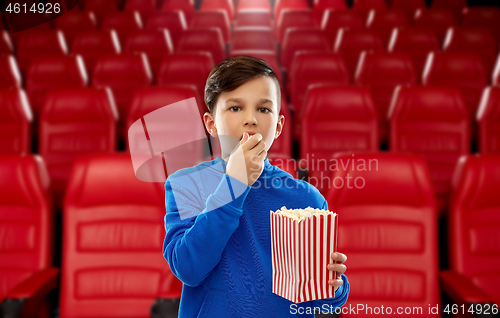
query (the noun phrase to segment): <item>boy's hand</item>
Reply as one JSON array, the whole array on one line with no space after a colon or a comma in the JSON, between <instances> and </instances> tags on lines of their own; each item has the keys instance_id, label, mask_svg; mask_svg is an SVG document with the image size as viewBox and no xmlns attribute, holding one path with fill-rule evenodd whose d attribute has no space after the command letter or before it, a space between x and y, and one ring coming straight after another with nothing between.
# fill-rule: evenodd
<instances>
[{"instance_id":1,"label":"boy's hand","mask_svg":"<svg viewBox=\"0 0 500 318\"><path fill-rule=\"evenodd\" d=\"M262 172L264 167L264 163L267 153L265 149L266 145L261 134L256 134L250 137L246 131L238 147L235 152L230 155L226 169L226 174L239 180L244 183L248 184L250 186L258 179Z\"/></svg>"},{"instance_id":2,"label":"boy's hand","mask_svg":"<svg viewBox=\"0 0 500 318\"><path fill-rule=\"evenodd\" d=\"M336 271L336 277L333 279L329 280L329 284L335 287L335 291L343 284L343 280L341 279L341 275L346 272L346 267L343 263L347 261L347 256L344 254L336 252L335 254L335 252L331 254L332 263L331 263L327 265L327 269L334 272L334 276Z\"/></svg>"}]
</instances>

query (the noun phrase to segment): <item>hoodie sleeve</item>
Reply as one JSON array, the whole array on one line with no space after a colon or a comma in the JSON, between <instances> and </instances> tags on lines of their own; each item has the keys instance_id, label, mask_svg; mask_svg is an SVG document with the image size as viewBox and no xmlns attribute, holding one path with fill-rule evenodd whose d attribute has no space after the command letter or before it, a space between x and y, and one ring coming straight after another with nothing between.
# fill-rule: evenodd
<instances>
[{"instance_id":1,"label":"hoodie sleeve","mask_svg":"<svg viewBox=\"0 0 500 318\"><path fill-rule=\"evenodd\" d=\"M165 184L165 204L166 208L165 223L166 236L163 245L163 254L175 276L188 286L198 286L203 282L220 260L223 251L229 239L239 224L239 218L243 212L243 203L251 188L246 184L234 178L224 174L221 179L207 180L211 182L219 182L217 188L204 202L200 193L199 182L207 182L206 179L193 177L169 178Z\"/></svg>"}]
</instances>

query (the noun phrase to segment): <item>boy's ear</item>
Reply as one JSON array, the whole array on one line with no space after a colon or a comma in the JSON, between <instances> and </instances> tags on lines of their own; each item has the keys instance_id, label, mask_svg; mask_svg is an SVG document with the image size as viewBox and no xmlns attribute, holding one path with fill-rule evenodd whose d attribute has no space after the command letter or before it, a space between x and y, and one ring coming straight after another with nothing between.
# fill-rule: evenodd
<instances>
[{"instance_id":1,"label":"boy's ear","mask_svg":"<svg viewBox=\"0 0 500 318\"><path fill-rule=\"evenodd\" d=\"M211 113L209 112L205 112L203 116L204 123L207 130L210 134L213 137L217 136L217 130L215 126L215 122L213 117Z\"/></svg>"},{"instance_id":2,"label":"boy's ear","mask_svg":"<svg viewBox=\"0 0 500 318\"><path fill-rule=\"evenodd\" d=\"M281 133L285 122L285 117L282 115L280 115L277 122L276 132L274 140L275 139L277 139Z\"/></svg>"}]
</instances>

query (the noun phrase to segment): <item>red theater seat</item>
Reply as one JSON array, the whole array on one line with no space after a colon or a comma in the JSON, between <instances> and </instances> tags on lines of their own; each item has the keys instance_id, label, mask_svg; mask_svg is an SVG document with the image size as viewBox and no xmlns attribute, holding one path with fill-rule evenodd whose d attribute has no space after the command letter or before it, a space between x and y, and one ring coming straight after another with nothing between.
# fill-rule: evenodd
<instances>
[{"instance_id":1,"label":"red theater seat","mask_svg":"<svg viewBox=\"0 0 500 318\"><path fill-rule=\"evenodd\" d=\"M8 32L4 30L2 31L0 31L1 32L0 39L0 55L2 55L13 54L14 50L14 48Z\"/></svg>"},{"instance_id":2,"label":"red theater seat","mask_svg":"<svg viewBox=\"0 0 500 318\"><path fill-rule=\"evenodd\" d=\"M98 57L92 78L92 87L110 87L119 113L119 136L123 138L125 134L124 122L128 111L133 94L136 89L147 87L151 85L151 72L145 54L139 54L106 55Z\"/></svg>"},{"instance_id":3,"label":"red theater seat","mask_svg":"<svg viewBox=\"0 0 500 318\"><path fill-rule=\"evenodd\" d=\"M436 195L440 215L446 215L451 187L451 180L457 161L461 156L469 153L470 132L467 113L464 101L458 89L449 87L428 86L402 87L396 91L389 114L390 126L390 150L398 152L408 152L418 154L425 158L429 167L434 190Z\"/></svg>"},{"instance_id":4,"label":"red theater seat","mask_svg":"<svg viewBox=\"0 0 500 318\"><path fill-rule=\"evenodd\" d=\"M217 28L191 28L184 32L181 38L178 46L176 52L181 53L196 52L205 51L210 52L215 63L218 63L226 59L225 45L221 31Z\"/></svg>"},{"instance_id":5,"label":"red theater seat","mask_svg":"<svg viewBox=\"0 0 500 318\"><path fill-rule=\"evenodd\" d=\"M495 85L500 85L500 54L497 59L497 60L492 76L492 84Z\"/></svg>"},{"instance_id":6,"label":"red theater seat","mask_svg":"<svg viewBox=\"0 0 500 318\"><path fill-rule=\"evenodd\" d=\"M204 0L201 4L200 11L222 10L224 10L227 14L228 19L229 17L229 21L233 21L234 17L234 8L232 0Z\"/></svg>"},{"instance_id":7,"label":"red theater seat","mask_svg":"<svg viewBox=\"0 0 500 318\"><path fill-rule=\"evenodd\" d=\"M440 50L440 45L438 42L437 36L433 30L429 28L411 27L412 28L394 29L388 49L389 52L402 53L408 54L412 60L415 71L420 81L429 52L436 52Z\"/></svg>"},{"instance_id":8,"label":"red theater seat","mask_svg":"<svg viewBox=\"0 0 500 318\"><path fill-rule=\"evenodd\" d=\"M287 89L289 93L294 115L294 139L299 140L301 132L301 125L303 117L307 90L310 85L319 84L349 84L349 75L345 64L341 55L335 53L327 52L298 51L295 55L289 74L289 80L287 83Z\"/></svg>"},{"instance_id":9,"label":"red theater seat","mask_svg":"<svg viewBox=\"0 0 500 318\"><path fill-rule=\"evenodd\" d=\"M332 46L336 39L339 29L365 29L365 24L358 12L351 10L340 11L330 10L326 10L322 21L321 28L325 33Z\"/></svg>"},{"instance_id":10,"label":"red theater seat","mask_svg":"<svg viewBox=\"0 0 500 318\"><path fill-rule=\"evenodd\" d=\"M53 31L52 27L50 23L51 22L47 22L32 28L26 29L25 30L13 33L9 33L10 36L15 48L17 48L17 47L19 40L24 34L29 33L44 33Z\"/></svg>"},{"instance_id":11,"label":"red theater seat","mask_svg":"<svg viewBox=\"0 0 500 318\"><path fill-rule=\"evenodd\" d=\"M499 221L500 202L497 189L500 185L500 156L496 154L482 154L461 158L453 178L453 195L450 213L448 220L449 235L450 269L440 274L444 291L448 293L455 303L476 304L477 309L481 303L484 308L492 308L491 304L500 305L500 289L497 282L499 278L498 269L500 265L499 249L492 239L500 232Z\"/></svg>"},{"instance_id":12,"label":"red theater seat","mask_svg":"<svg viewBox=\"0 0 500 318\"><path fill-rule=\"evenodd\" d=\"M410 26L406 16L404 12L396 9L391 10L373 10L369 13L367 24L367 28L376 32L380 37L383 43L384 48L388 46L389 41L391 37L392 32L394 28L404 28Z\"/></svg>"},{"instance_id":13,"label":"red theater seat","mask_svg":"<svg viewBox=\"0 0 500 318\"><path fill-rule=\"evenodd\" d=\"M238 0L237 3L237 10L236 15L237 17L239 13L243 11L250 10L261 10L266 11L270 13L271 11L271 5L269 1L267 0Z\"/></svg>"},{"instance_id":14,"label":"red theater seat","mask_svg":"<svg viewBox=\"0 0 500 318\"><path fill-rule=\"evenodd\" d=\"M164 29L160 29L155 31L151 30L141 30L130 34L124 48L124 53L138 53L142 52L146 54L153 76L156 82L157 75L162 61L165 56L175 53L174 52L174 47L168 30Z\"/></svg>"},{"instance_id":15,"label":"red theater seat","mask_svg":"<svg viewBox=\"0 0 500 318\"><path fill-rule=\"evenodd\" d=\"M69 12L66 13L55 19L54 22L55 28L62 31L64 35L66 41L71 49L75 38L77 34L86 31L93 31L97 29L97 22L95 17L93 13L88 11L80 11L75 8Z\"/></svg>"},{"instance_id":16,"label":"red theater seat","mask_svg":"<svg viewBox=\"0 0 500 318\"><path fill-rule=\"evenodd\" d=\"M192 85L173 85L171 86L141 88L135 91L130 107L130 110L126 119L126 124L127 132L131 125L142 117L158 109L180 101L194 97L197 99L200 113L208 111L208 109L199 97L196 90L196 87ZM127 142L127 149L129 149L129 145Z\"/></svg>"},{"instance_id":17,"label":"red theater seat","mask_svg":"<svg viewBox=\"0 0 500 318\"><path fill-rule=\"evenodd\" d=\"M319 0L314 4L313 9L314 18L317 25L321 25L324 15L325 11L327 10L336 11L340 11L347 10L346 2L343 0Z\"/></svg>"},{"instance_id":18,"label":"red theater seat","mask_svg":"<svg viewBox=\"0 0 500 318\"><path fill-rule=\"evenodd\" d=\"M193 85L195 86L200 97L204 96L204 90L207 78L214 65L214 63L210 53L204 52L192 53L173 54L164 58L160 67L158 75L158 86L173 85Z\"/></svg>"},{"instance_id":19,"label":"red theater seat","mask_svg":"<svg viewBox=\"0 0 500 318\"><path fill-rule=\"evenodd\" d=\"M20 35L16 46L16 54L17 62L22 74L25 75L32 59L38 57L50 55L62 57L68 53L68 50L62 31L46 31L44 32L27 32Z\"/></svg>"},{"instance_id":20,"label":"red theater seat","mask_svg":"<svg viewBox=\"0 0 500 318\"><path fill-rule=\"evenodd\" d=\"M47 165L55 200L56 207L61 208L73 162L80 155L91 153L108 153L116 151L116 123L118 114L110 93L107 89L85 88L81 89L75 89L55 90L48 93L44 105L40 120L39 151Z\"/></svg>"},{"instance_id":21,"label":"red theater seat","mask_svg":"<svg viewBox=\"0 0 500 318\"><path fill-rule=\"evenodd\" d=\"M377 118L375 107L369 90L362 87L342 85L317 84L309 87L306 98L302 117L303 123L300 138L301 143L300 152L301 159L307 160L309 182L314 185L325 195L329 187L328 180L332 173L330 169L330 160L335 152L352 151L377 151L378 147Z\"/></svg>"},{"instance_id":22,"label":"red theater seat","mask_svg":"<svg viewBox=\"0 0 500 318\"><path fill-rule=\"evenodd\" d=\"M388 113L395 88L400 85L405 86L417 85L418 78L413 67L410 57L406 53L364 52L361 56L359 62L355 80L356 84L368 87L370 89L376 108L379 125L380 141L387 141L389 124L387 118Z\"/></svg>"},{"instance_id":23,"label":"red theater seat","mask_svg":"<svg viewBox=\"0 0 500 318\"><path fill-rule=\"evenodd\" d=\"M385 51L381 38L376 32L370 30L362 29L358 30L340 29L337 36L334 48L334 52L339 53L342 55L347 66L351 78L354 79L359 58L362 52L365 51L380 52Z\"/></svg>"},{"instance_id":24,"label":"red theater seat","mask_svg":"<svg viewBox=\"0 0 500 318\"><path fill-rule=\"evenodd\" d=\"M392 0L392 4L391 7L392 9L396 9L404 11L407 18L407 19L411 25L413 21L415 14L418 9L424 9L426 8L426 4L425 0Z\"/></svg>"},{"instance_id":25,"label":"red theater seat","mask_svg":"<svg viewBox=\"0 0 500 318\"><path fill-rule=\"evenodd\" d=\"M21 76L14 57L11 55L0 55L0 89L15 89L21 87Z\"/></svg>"},{"instance_id":26,"label":"red theater seat","mask_svg":"<svg viewBox=\"0 0 500 318\"><path fill-rule=\"evenodd\" d=\"M145 29L150 30L155 30L164 28L168 30L172 38L175 50L177 49L180 39L183 33L187 28L187 23L183 14L182 11L165 11L161 12L156 12L150 15L146 25Z\"/></svg>"},{"instance_id":27,"label":"red theater seat","mask_svg":"<svg viewBox=\"0 0 500 318\"><path fill-rule=\"evenodd\" d=\"M277 44L275 39L273 35L272 29L267 27L240 27L234 29L234 34L233 39L230 44L230 55L234 55L233 51L256 50L262 50L271 51L277 54Z\"/></svg>"},{"instance_id":28,"label":"red theater seat","mask_svg":"<svg viewBox=\"0 0 500 318\"><path fill-rule=\"evenodd\" d=\"M62 275L60 301L60 317L84 316L89 317L149 317L151 308L158 294L170 293L180 299L182 285L171 272L161 253L164 232L163 219L165 212L163 183L141 182L134 174L130 154L107 154L81 157L75 161L70 180L64 208L63 225Z\"/></svg>"},{"instance_id":29,"label":"red theater seat","mask_svg":"<svg viewBox=\"0 0 500 318\"><path fill-rule=\"evenodd\" d=\"M490 29L484 28L454 27L449 29L444 43L443 50L445 52L467 52L479 54L482 60L486 74L491 74L497 57L498 49L498 43Z\"/></svg>"},{"instance_id":30,"label":"red theater seat","mask_svg":"<svg viewBox=\"0 0 500 318\"><path fill-rule=\"evenodd\" d=\"M0 113L0 118L2 118L2 125L0 125L0 154L25 154L30 153L31 141L31 121L33 120L30 107L24 91L17 89L0 89Z\"/></svg>"},{"instance_id":31,"label":"red theater seat","mask_svg":"<svg viewBox=\"0 0 500 318\"><path fill-rule=\"evenodd\" d=\"M461 53L444 52L440 53L431 53L428 58L423 76L423 85L438 85L451 86L460 89L464 99L468 113L468 117L471 122L472 128L472 134L475 135L474 119L476 114L483 89L488 85L488 79L483 66L482 61L479 55L471 53Z\"/></svg>"},{"instance_id":32,"label":"red theater seat","mask_svg":"<svg viewBox=\"0 0 500 318\"><path fill-rule=\"evenodd\" d=\"M274 21L278 21L282 10L285 9L310 9L306 0L276 0L274 4Z\"/></svg>"},{"instance_id":33,"label":"red theater seat","mask_svg":"<svg viewBox=\"0 0 500 318\"><path fill-rule=\"evenodd\" d=\"M154 0L127 0L124 7L124 11L137 11L140 13L142 21L147 21L150 15L156 11L156 1Z\"/></svg>"},{"instance_id":34,"label":"red theater seat","mask_svg":"<svg viewBox=\"0 0 500 318\"><path fill-rule=\"evenodd\" d=\"M288 28L285 34L281 47L281 54L280 56L281 64L285 70L290 70L295 53L300 50L321 51L327 52L331 51L328 41L325 34L322 30L314 28Z\"/></svg>"},{"instance_id":35,"label":"red theater seat","mask_svg":"<svg viewBox=\"0 0 500 318\"><path fill-rule=\"evenodd\" d=\"M54 89L77 88L87 87L88 79L81 56L75 56L51 56L34 58L29 68L26 79L26 91L36 120L38 119L44 103L45 96L49 91Z\"/></svg>"},{"instance_id":36,"label":"red theater seat","mask_svg":"<svg viewBox=\"0 0 500 318\"><path fill-rule=\"evenodd\" d=\"M317 26L314 20L313 14L311 10L301 9L283 9L277 22L276 31L276 38L281 44L283 41L284 35L287 29L292 27L305 28L314 28Z\"/></svg>"},{"instance_id":37,"label":"red theater seat","mask_svg":"<svg viewBox=\"0 0 500 318\"><path fill-rule=\"evenodd\" d=\"M364 22L365 21L366 21L370 11L373 10L386 10L387 8L387 4L385 0L354 0L353 6L352 9L358 12L361 16Z\"/></svg>"},{"instance_id":38,"label":"red theater seat","mask_svg":"<svg viewBox=\"0 0 500 318\"><path fill-rule=\"evenodd\" d=\"M118 12L117 1L107 0L86 0L84 4L84 11L90 11L94 13L96 17L99 26L100 25L101 25L105 15L109 13Z\"/></svg>"},{"instance_id":39,"label":"red theater seat","mask_svg":"<svg viewBox=\"0 0 500 318\"><path fill-rule=\"evenodd\" d=\"M273 27L273 22L271 17L271 13L267 10L263 9L244 9L246 10L241 10L237 13L236 18L234 22L234 28L245 27L255 27L253 26L262 27L269 27L269 28Z\"/></svg>"},{"instance_id":40,"label":"red theater seat","mask_svg":"<svg viewBox=\"0 0 500 318\"><path fill-rule=\"evenodd\" d=\"M106 14L104 17L101 28L103 30L115 30L117 33L120 40L120 43L124 44L130 34L139 30L143 27L141 19L139 14L137 11L131 12L124 11L122 12L118 12Z\"/></svg>"},{"instance_id":41,"label":"red theater seat","mask_svg":"<svg viewBox=\"0 0 500 318\"><path fill-rule=\"evenodd\" d=\"M195 13L191 22L190 28L219 28L222 34L225 43L230 42L231 38L231 31L230 22L227 14L225 10L212 10L208 11L199 11Z\"/></svg>"},{"instance_id":42,"label":"red theater seat","mask_svg":"<svg viewBox=\"0 0 500 318\"><path fill-rule=\"evenodd\" d=\"M456 23L460 23L462 18L462 14L465 8L466 10L467 6L467 1L465 0L433 0L432 2L432 6L430 6L434 9L447 9L452 11Z\"/></svg>"},{"instance_id":43,"label":"red theater seat","mask_svg":"<svg viewBox=\"0 0 500 318\"><path fill-rule=\"evenodd\" d=\"M433 29L438 39L440 46L443 42L448 29L456 25L455 19L452 12L449 10L444 8L442 9L423 9L417 10L415 15L414 26L417 27L421 27Z\"/></svg>"},{"instance_id":44,"label":"red theater seat","mask_svg":"<svg viewBox=\"0 0 500 318\"><path fill-rule=\"evenodd\" d=\"M95 31L87 31L78 33L75 37L71 50L72 54L77 54L82 56L87 71L90 76L93 74L97 58L102 55L116 54L121 53L121 46L117 35L114 30L109 31L97 30Z\"/></svg>"},{"instance_id":45,"label":"red theater seat","mask_svg":"<svg viewBox=\"0 0 500 318\"><path fill-rule=\"evenodd\" d=\"M50 299L47 294L57 286L59 270L52 267L54 248L54 218L49 188L50 182L44 162L39 156L27 155L1 155L0 160L0 193L0 228L2 234L0 240L0 300L3 316L18 316L17 306L21 307L24 313L28 312L34 317L51 317Z\"/></svg>"},{"instance_id":46,"label":"red theater seat","mask_svg":"<svg viewBox=\"0 0 500 318\"><path fill-rule=\"evenodd\" d=\"M408 316L418 316L433 317L428 314L429 306L435 307L440 305L440 293L438 277L438 240L436 206L432 191L432 186L426 164L420 157L407 154L381 153L346 153L335 157L339 166L346 164L346 168L340 167L332 176L333 185L326 197L329 209L339 214L340 223L338 237L338 250L348 255L348 275L350 285L359 287L350 289L349 302L352 308L366 308L358 312L342 314L342 317L370 317L390 315L375 315L383 309L385 313L407 310ZM356 160L356 164L350 164L350 160Z\"/></svg>"},{"instance_id":47,"label":"red theater seat","mask_svg":"<svg viewBox=\"0 0 500 318\"><path fill-rule=\"evenodd\" d=\"M481 154L492 153L500 153L500 86L493 86L484 89L477 115L478 126L478 138L479 150Z\"/></svg>"},{"instance_id":48,"label":"red theater seat","mask_svg":"<svg viewBox=\"0 0 500 318\"><path fill-rule=\"evenodd\" d=\"M462 27L482 27L487 28L491 30L498 41L500 41L500 9L497 7L469 7L464 10L463 14Z\"/></svg>"},{"instance_id":49,"label":"red theater seat","mask_svg":"<svg viewBox=\"0 0 500 318\"><path fill-rule=\"evenodd\" d=\"M162 6L161 11L180 11L185 18L185 21L187 25L189 24L195 11L194 6L194 1L192 0L165 0L165 1Z\"/></svg>"}]
</instances>

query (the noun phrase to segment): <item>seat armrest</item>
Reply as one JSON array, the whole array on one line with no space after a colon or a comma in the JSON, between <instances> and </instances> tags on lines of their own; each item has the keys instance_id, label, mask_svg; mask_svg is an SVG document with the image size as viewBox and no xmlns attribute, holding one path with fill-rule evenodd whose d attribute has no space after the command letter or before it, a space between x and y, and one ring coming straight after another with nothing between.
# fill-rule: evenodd
<instances>
[{"instance_id":1,"label":"seat armrest","mask_svg":"<svg viewBox=\"0 0 500 318\"><path fill-rule=\"evenodd\" d=\"M39 302L41 300L52 290L57 286L59 275L59 269L55 268L45 268L34 273L21 282L8 292L0 305L2 317L9 318L19 317L27 310L33 310Z\"/></svg>"},{"instance_id":2,"label":"seat armrest","mask_svg":"<svg viewBox=\"0 0 500 318\"><path fill-rule=\"evenodd\" d=\"M493 303L492 299L483 291L478 287L468 278L461 274L454 271L447 270L440 272L440 281L443 289L452 299L456 303L463 304Z\"/></svg>"}]
</instances>

